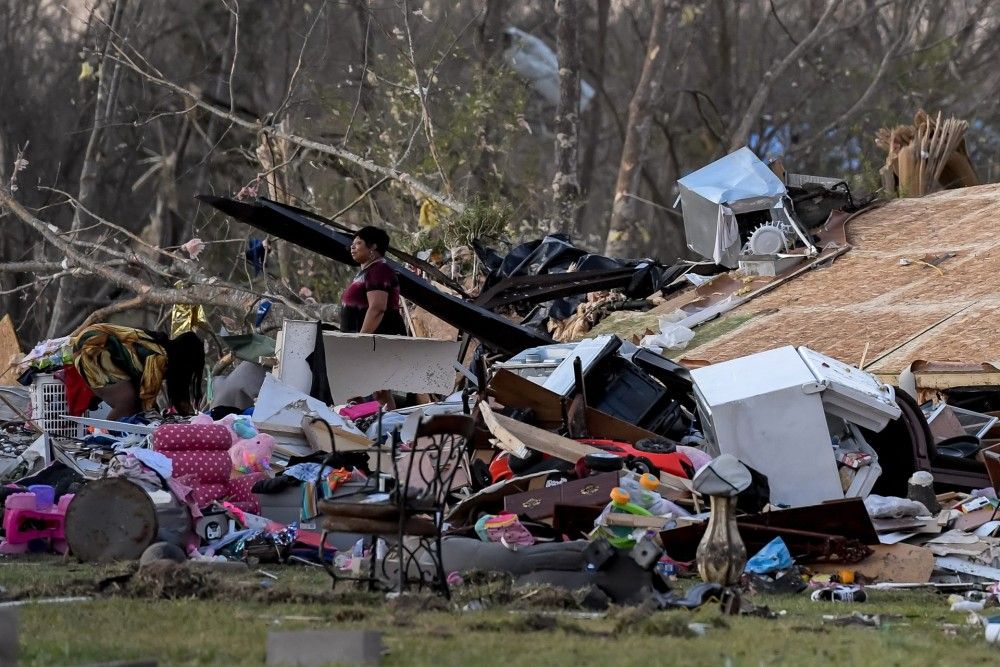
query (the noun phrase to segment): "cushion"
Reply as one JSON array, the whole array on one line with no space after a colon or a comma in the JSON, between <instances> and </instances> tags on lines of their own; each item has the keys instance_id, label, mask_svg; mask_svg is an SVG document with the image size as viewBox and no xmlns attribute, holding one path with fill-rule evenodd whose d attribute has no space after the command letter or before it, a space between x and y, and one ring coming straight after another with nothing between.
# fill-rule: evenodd
<instances>
[{"instance_id":1,"label":"cushion","mask_svg":"<svg viewBox=\"0 0 1000 667\"><path fill-rule=\"evenodd\" d=\"M220 500L224 498L228 488L227 484L202 484L193 489L193 493L194 501L199 508L207 506L214 500Z\"/></svg>"},{"instance_id":2,"label":"cushion","mask_svg":"<svg viewBox=\"0 0 1000 667\"><path fill-rule=\"evenodd\" d=\"M223 451L169 451L164 454L169 457L173 464L173 477L180 478L192 474L201 484L227 484L230 478L232 465L227 453Z\"/></svg>"},{"instance_id":3,"label":"cushion","mask_svg":"<svg viewBox=\"0 0 1000 667\"><path fill-rule=\"evenodd\" d=\"M228 451L232 444L232 437L229 430L221 424L167 424L159 427L154 431L152 441L154 450L163 452L180 451L213 450Z\"/></svg>"}]
</instances>

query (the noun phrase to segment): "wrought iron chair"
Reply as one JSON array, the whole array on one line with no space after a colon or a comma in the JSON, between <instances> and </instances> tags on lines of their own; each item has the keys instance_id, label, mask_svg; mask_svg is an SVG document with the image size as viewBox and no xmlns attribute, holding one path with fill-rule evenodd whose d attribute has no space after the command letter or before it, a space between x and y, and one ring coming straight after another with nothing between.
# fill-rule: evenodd
<instances>
[{"instance_id":1,"label":"wrought iron chair","mask_svg":"<svg viewBox=\"0 0 1000 667\"><path fill-rule=\"evenodd\" d=\"M395 487L383 501L371 502L371 498L336 499L320 501L317 506L323 516L324 544L328 532L350 532L375 536L369 576L359 578L371 584L395 580L395 587L402 592L411 582L419 588L427 586L449 598L450 594L441 556L441 536L447 499L455 486L462 484L469 474L469 451L475 428L475 420L465 415L440 415L421 421L410 447L401 446L394 437L391 449L391 464ZM388 538L389 546L380 564L376 563L377 537ZM346 578L332 569L333 582Z\"/></svg>"}]
</instances>

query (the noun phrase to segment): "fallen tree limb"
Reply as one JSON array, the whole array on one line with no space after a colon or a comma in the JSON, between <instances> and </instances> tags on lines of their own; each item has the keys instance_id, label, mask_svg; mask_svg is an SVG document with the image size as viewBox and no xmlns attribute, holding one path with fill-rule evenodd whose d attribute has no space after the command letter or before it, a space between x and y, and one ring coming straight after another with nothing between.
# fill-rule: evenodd
<instances>
[{"instance_id":1,"label":"fallen tree limb","mask_svg":"<svg viewBox=\"0 0 1000 667\"><path fill-rule=\"evenodd\" d=\"M316 319L319 304L315 307L304 304L296 304L278 295L260 294L233 284L191 273L186 280L190 285L182 289L161 287L147 283L115 267L116 262L94 262L77 248L77 243L65 239L46 222L36 217L13 197L6 186L0 185L0 206L34 230L49 244L61 252L67 258L57 266L68 272L80 270L99 277L137 295L98 310L86 319L84 324L94 322L98 318L140 306L186 304L229 308L241 313L246 313L262 298L272 299L308 319ZM152 259L141 264L153 264Z\"/></svg>"}]
</instances>

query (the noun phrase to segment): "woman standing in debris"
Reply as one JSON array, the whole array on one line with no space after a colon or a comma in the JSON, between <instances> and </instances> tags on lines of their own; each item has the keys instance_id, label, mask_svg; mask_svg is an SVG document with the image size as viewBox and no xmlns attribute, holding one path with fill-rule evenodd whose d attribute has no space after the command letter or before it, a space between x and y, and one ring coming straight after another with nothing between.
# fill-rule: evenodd
<instances>
[{"instance_id":1,"label":"woman standing in debris","mask_svg":"<svg viewBox=\"0 0 1000 667\"><path fill-rule=\"evenodd\" d=\"M71 340L74 365L92 392L111 407L109 419L116 420L156 408L156 398L165 380L170 405L182 414L193 414L202 397L202 378L205 361L204 347L200 338L191 331L171 340L166 334L110 324L94 324L85 328Z\"/></svg>"},{"instance_id":2,"label":"woman standing in debris","mask_svg":"<svg viewBox=\"0 0 1000 667\"><path fill-rule=\"evenodd\" d=\"M384 230L371 226L365 226L356 233L350 247L351 257L362 267L344 292L341 301L341 330L350 333L401 335L406 333L401 311L398 276L385 260L384 256L390 244L389 235Z\"/></svg>"},{"instance_id":3,"label":"woman standing in debris","mask_svg":"<svg viewBox=\"0 0 1000 667\"><path fill-rule=\"evenodd\" d=\"M402 315L398 278L397 274L385 260L384 256L390 244L388 232L373 226L366 226L357 231L350 247L351 257L362 267L343 294L341 301L341 331L349 333L396 335L407 335ZM395 408L390 390L375 392L375 397L389 409Z\"/></svg>"}]
</instances>

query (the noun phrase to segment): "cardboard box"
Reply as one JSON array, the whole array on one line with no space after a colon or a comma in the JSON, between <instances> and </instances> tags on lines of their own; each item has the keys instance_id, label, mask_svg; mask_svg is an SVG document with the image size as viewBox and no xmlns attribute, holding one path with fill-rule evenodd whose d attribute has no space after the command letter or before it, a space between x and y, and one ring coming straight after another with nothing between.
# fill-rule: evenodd
<instances>
[{"instance_id":1,"label":"cardboard box","mask_svg":"<svg viewBox=\"0 0 1000 667\"><path fill-rule=\"evenodd\" d=\"M302 504L302 491L305 485L291 487L278 493L268 494L254 493L260 504L260 515L266 518L286 525L300 520L300 516Z\"/></svg>"}]
</instances>

